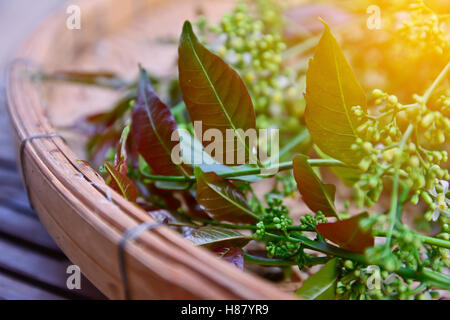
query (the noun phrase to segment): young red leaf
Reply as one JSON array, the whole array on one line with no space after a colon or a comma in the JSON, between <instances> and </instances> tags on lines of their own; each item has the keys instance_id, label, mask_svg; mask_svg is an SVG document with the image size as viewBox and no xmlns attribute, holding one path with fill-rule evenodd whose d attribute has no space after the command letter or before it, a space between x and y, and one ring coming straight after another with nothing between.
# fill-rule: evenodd
<instances>
[{"instance_id":1,"label":"young red leaf","mask_svg":"<svg viewBox=\"0 0 450 320\"><path fill-rule=\"evenodd\" d=\"M95 113L83 118L77 122L78 124L83 121L87 124L84 126L80 126L80 129L84 129L91 127L91 131L96 129L97 131L95 133L101 132L102 129L108 128L115 124L119 120L123 118L127 111L131 109L130 102L134 100L136 96L136 90L130 90L113 105L111 109L105 112Z\"/></svg>"},{"instance_id":2,"label":"young red leaf","mask_svg":"<svg viewBox=\"0 0 450 320\"><path fill-rule=\"evenodd\" d=\"M335 222L317 224L317 231L324 237L335 243L341 247L348 250L359 253L364 253L365 249L374 245L374 239L371 234L362 230L359 225L360 220L367 217L367 213L363 213L351 218Z\"/></svg>"},{"instance_id":3,"label":"young red leaf","mask_svg":"<svg viewBox=\"0 0 450 320\"><path fill-rule=\"evenodd\" d=\"M359 106L364 110L366 106L366 95L356 78L339 45L326 24L325 31L315 51L314 58L310 60L306 81L306 98L305 121L314 143L326 154L334 158L350 164L358 164L362 158L359 153L351 151L351 147L355 142L358 136L356 131L357 119L351 110L352 106Z\"/></svg>"},{"instance_id":4,"label":"young red leaf","mask_svg":"<svg viewBox=\"0 0 450 320\"><path fill-rule=\"evenodd\" d=\"M222 259L230 263L239 269L243 270L244 268L244 257L241 249L237 247L223 247L213 250L213 253L217 255Z\"/></svg>"},{"instance_id":5,"label":"young red leaf","mask_svg":"<svg viewBox=\"0 0 450 320\"><path fill-rule=\"evenodd\" d=\"M154 174L169 176L189 175L189 168L181 165L177 165L172 162L171 155L172 151L176 146L178 142L172 140L172 134L178 135L176 122L168 107L158 98L152 87L146 71L141 69L136 102L133 108L132 119L132 130L133 140L136 149L146 161L151 168Z\"/></svg>"},{"instance_id":6,"label":"young red leaf","mask_svg":"<svg viewBox=\"0 0 450 320\"><path fill-rule=\"evenodd\" d=\"M125 175L119 172L116 168L112 167L109 163L105 162L105 167L108 172L111 176L110 187L120 193L128 200L135 203L138 195L138 191L136 186L131 179L130 179Z\"/></svg>"},{"instance_id":7,"label":"young red leaf","mask_svg":"<svg viewBox=\"0 0 450 320\"><path fill-rule=\"evenodd\" d=\"M96 134L88 141L87 146L88 157L94 168L103 164L105 160L106 156L110 149L116 146L120 138L121 132L114 127L112 127L101 133Z\"/></svg>"},{"instance_id":8,"label":"young red leaf","mask_svg":"<svg viewBox=\"0 0 450 320\"><path fill-rule=\"evenodd\" d=\"M226 159L235 159L238 152L244 155L247 160L249 156L249 150L252 151L255 146L247 142L241 130L255 129L255 114L251 98L243 81L238 74L222 59L208 50L199 42L192 29L190 22L186 21L184 25L179 47L179 58L178 62L180 87L182 92L183 98L192 121L202 121L202 133L210 129L218 129L221 133L220 141L213 141L222 147L222 151L215 149L214 158L221 163L225 163ZM227 128L234 132L234 137L227 137L226 132ZM205 139L201 139L206 146L211 143ZM251 159L256 161L256 156L252 154ZM232 142L233 148L226 145ZM238 165L234 162L229 165Z\"/></svg>"},{"instance_id":9,"label":"young red leaf","mask_svg":"<svg viewBox=\"0 0 450 320\"><path fill-rule=\"evenodd\" d=\"M117 146L116 149L115 157L114 162L114 168L118 170L122 175L126 175L128 170L128 156L126 148L128 136L129 135L130 125L126 126L122 132L121 137Z\"/></svg>"},{"instance_id":10,"label":"young red leaf","mask_svg":"<svg viewBox=\"0 0 450 320\"><path fill-rule=\"evenodd\" d=\"M260 219L250 208L243 193L239 191L237 187L230 182L222 178L213 172L204 172L197 166L194 171L197 181L196 198L199 204L203 206L208 215L214 220L241 223L252 223Z\"/></svg>"},{"instance_id":11,"label":"young red leaf","mask_svg":"<svg viewBox=\"0 0 450 320\"><path fill-rule=\"evenodd\" d=\"M234 230L210 226L206 226L208 227L203 227L196 230L186 237L186 239L194 243L195 245L202 246L209 248L213 250L218 248L229 247L243 247L250 241L249 238Z\"/></svg>"},{"instance_id":12,"label":"young red leaf","mask_svg":"<svg viewBox=\"0 0 450 320\"><path fill-rule=\"evenodd\" d=\"M293 160L293 168L295 180L296 180L298 189L302 196L302 198L309 208L314 212L320 211L325 215L339 217L335 209L334 205L335 185L324 185L314 172L312 168L309 164L305 155L297 155Z\"/></svg>"}]
</instances>

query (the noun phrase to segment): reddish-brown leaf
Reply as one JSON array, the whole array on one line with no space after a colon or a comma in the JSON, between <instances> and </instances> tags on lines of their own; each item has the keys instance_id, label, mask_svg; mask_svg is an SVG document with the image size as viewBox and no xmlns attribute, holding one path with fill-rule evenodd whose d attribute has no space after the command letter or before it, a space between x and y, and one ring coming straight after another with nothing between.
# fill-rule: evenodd
<instances>
[{"instance_id":1,"label":"reddish-brown leaf","mask_svg":"<svg viewBox=\"0 0 450 320\"><path fill-rule=\"evenodd\" d=\"M211 226L208 226L197 229L187 236L186 239L190 241L196 245L206 247L212 250L219 248L230 247L242 247L246 245L250 240L249 238L240 233L235 230Z\"/></svg>"},{"instance_id":2,"label":"reddish-brown leaf","mask_svg":"<svg viewBox=\"0 0 450 320\"><path fill-rule=\"evenodd\" d=\"M219 130L221 137L214 137L219 141L214 140L218 145L222 145L222 150L215 149L214 155L215 161L232 165L243 164L230 160L235 159L239 151L246 159L250 158L256 162L256 157L251 152L251 157L249 151L254 149L254 141L247 142L241 130L255 129L255 114L252 101L244 82L240 77L223 59L211 52L200 43L194 33L190 24L187 20L184 25L179 47L179 58L178 62L180 87L183 97L192 122L201 121L202 125L202 136L205 131L211 129ZM206 148L211 140L201 139ZM234 134L233 138L225 134L227 129ZM227 142L234 146L227 146ZM225 161L229 158L230 162Z\"/></svg>"},{"instance_id":3,"label":"reddish-brown leaf","mask_svg":"<svg viewBox=\"0 0 450 320\"><path fill-rule=\"evenodd\" d=\"M152 87L148 76L145 70L141 69L141 71L136 102L133 108L132 121L132 134L136 149L148 163L154 174L169 176L175 176L188 175L190 169L181 165L177 165L172 162L171 155L173 149L179 143L176 141L172 141L172 134L178 135L177 124L169 109L157 96Z\"/></svg>"},{"instance_id":4,"label":"reddish-brown leaf","mask_svg":"<svg viewBox=\"0 0 450 320\"><path fill-rule=\"evenodd\" d=\"M367 216L367 213L363 213L351 218L335 222L317 224L317 231L324 237L335 243L341 247L358 253L364 253L365 249L374 245L374 237L369 233L362 230L359 225L359 221Z\"/></svg>"},{"instance_id":5,"label":"reddish-brown leaf","mask_svg":"<svg viewBox=\"0 0 450 320\"><path fill-rule=\"evenodd\" d=\"M115 157L114 162L114 168L118 170L121 174L126 175L128 170L128 155L126 147L127 147L127 141L129 133L130 127L126 126L122 132L121 137L117 146L116 149Z\"/></svg>"},{"instance_id":6,"label":"reddish-brown leaf","mask_svg":"<svg viewBox=\"0 0 450 320\"><path fill-rule=\"evenodd\" d=\"M213 250L213 253L217 255L222 259L230 263L236 267L242 270L244 269L244 257L241 249L237 247L223 247Z\"/></svg>"},{"instance_id":7,"label":"reddish-brown leaf","mask_svg":"<svg viewBox=\"0 0 450 320\"><path fill-rule=\"evenodd\" d=\"M69 70L62 70L43 76L47 80L52 80L70 82L78 83L82 84L89 85L101 86L109 88L118 89L122 88L128 84L119 77L115 73L107 71L89 72Z\"/></svg>"},{"instance_id":8,"label":"reddish-brown leaf","mask_svg":"<svg viewBox=\"0 0 450 320\"><path fill-rule=\"evenodd\" d=\"M111 180L109 186L124 196L128 200L135 203L138 195L138 191L136 186L131 179L130 179L125 175L119 172L116 168L112 167L109 163L105 163L105 167L111 177Z\"/></svg>"},{"instance_id":9,"label":"reddish-brown leaf","mask_svg":"<svg viewBox=\"0 0 450 320\"><path fill-rule=\"evenodd\" d=\"M103 164L105 160L107 154L110 149L116 146L120 138L121 132L114 127L111 127L105 131L97 134L90 139L87 144L88 158L92 163L93 167L97 167Z\"/></svg>"},{"instance_id":10,"label":"reddish-brown leaf","mask_svg":"<svg viewBox=\"0 0 450 320\"><path fill-rule=\"evenodd\" d=\"M304 155L297 155L293 161L293 167L294 175L298 188L303 200L312 211L315 212L321 211L325 215L338 217L334 206L335 186L333 185L324 185L314 172L307 160L308 158Z\"/></svg>"},{"instance_id":11,"label":"reddish-brown leaf","mask_svg":"<svg viewBox=\"0 0 450 320\"><path fill-rule=\"evenodd\" d=\"M226 221L240 223L252 223L260 219L251 209L247 202L244 194L238 190L238 188L230 182L222 178L213 172L204 172L197 166L194 171L197 181L196 198L199 204L203 206L208 215L213 219L219 221Z\"/></svg>"}]
</instances>

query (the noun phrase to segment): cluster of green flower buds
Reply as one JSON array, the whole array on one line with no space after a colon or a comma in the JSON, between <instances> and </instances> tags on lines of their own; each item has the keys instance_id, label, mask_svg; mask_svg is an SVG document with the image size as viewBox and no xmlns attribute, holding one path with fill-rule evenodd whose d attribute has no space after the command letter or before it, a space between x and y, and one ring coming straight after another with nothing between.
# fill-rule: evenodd
<instances>
[{"instance_id":1,"label":"cluster of green flower buds","mask_svg":"<svg viewBox=\"0 0 450 320\"><path fill-rule=\"evenodd\" d=\"M289 216L289 211L287 207L283 204L283 196L275 192L271 192L266 195L266 201L268 205L262 214L262 220L256 224L257 229L255 230L254 235L255 239L260 239L264 238L266 231L266 226L269 226L278 230L282 231L287 232L287 227L292 225L292 220Z\"/></svg>"},{"instance_id":2,"label":"cluster of green flower buds","mask_svg":"<svg viewBox=\"0 0 450 320\"><path fill-rule=\"evenodd\" d=\"M448 160L447 151L437 150L427 150L418 143L423 138L428 140L437 138L446 141L441 132L449 131L444 124L449 120L438 111L429 110L421 97L415 97L417 103L406 106L400 104L397 97L375 89L372 94L374 99L377 116L373 116L359 106L355 106L351 108L352 115L357 119L358 123L356 130L359 137L352 146L352 150L361 154L362 158L359 164L359 169L363 172L354 187L359 206L365 205L370 207L373 203L377 201L383 189L383 177L394 175L396 168L400 168L399 179L412 191L411 203L416 204L419 200L420 194L427 193L432 189L439 186L439 181L449 179L448 171L440 166ZM408 138L400 149L400 142L404 134L400 128L398 122L399 116L407 113L408 121L415 126L415 133ZM440 201L442 209L442 203L446 203L446 196ZM432 137L426 138L431 131ZM437 209L431 206L432 211ZM424 135L419 135L420 131Z\"/></svg>"},{"instance_id":3,"label":"cluster of green flower buds","mask_svg":"<svg viewBox=\"0 0 450 320\"><path fill-rule=\"evenodd\" d=\"M268 206L262 220L265 225L273 225L277 230L287 231L288 226L292 225L292 220L289 216L289 211L287 207L282 203L283 201L280 196L272 196L270 197L266 197L266 199Z\"/></svg>"},{"instance_id":4,"label":"cluster of green flower buds","mask_svg":"<svg viewBox=\"0 0 450 320\"><path fill-rule=\"evenodd\" d=\"M427 191L422 191L421 196L424 201L428 206L429 208L425 214L425 220L429 221L431 220L435 221L439 219L445 227L448 223L450 215L449 185L449 182L445 180L438 180L440 181Z\"/></svg>"},{"instance_id":5,"label":"cluster of green flower buds","mask_svg":"<svg viewBox=\"0 0 450 320\"><path fill-rule=\"evenodd\" d=\"M286 234L288 231L288 226L292 225L292 220L289 216L289 209L283 204L282 195L274 193L270 193L266 195L266 200L268 207L266 208L261 221L256 224L257 228L254 233L254 238L260 240L264 238L268 227L273 228ZM268 241L266 244L266 251L269 258L275 257L285 259L293 257L300 253L299 251L301 244L297 242L283 241Z\"/></svg>"},{"instance_id":6,"label":"cluster of green flower buds","mask_svg":"<svg viewBox=\"0 0 450 320\"><path fill-rule=\"evenodd\" d=\"M405 21L398 27L397 32L399 38L407 40L416 51L422 52L425 50L431 50L440 55L444 54L450 47L448 38L445 32L441 27L441 22L438 15L425 5L423 1L418 1L410 5L409 11L411 19Z\"/></svg>"},{"instance_id":7,"label":"cluster of green flower buds","mask_svg":"<svg viewBox=\"0 0 450 320\"><path fill-rule=\"evenodd\" d=\"M328 221L327 220L324 214L320 211L318 211L315 215L309 214L303 215L305 216L300 217L300 226L301 226L306 230L314 230L317 225L322 223L326 223Z\"/></svg>"},{"instance_id":8,"label":"cluster of green flower buds","mask_svg":"<svg viewBox=\"0 0 450 320\"><path fill-rule=\"evenodd\" d=\"M301 244L297 242L283 241L270 241L266 243L266 248L267 256L270 258L274 258L274 257L282 259L288 259L293 257L300 253L299 252L299 251L301 247Z\"/></svg>"},{"instance_id":9,"label":"cluster of green flower buds","mask_svg":"<svg viewBox=\"0 0 450 320\"><path fill-rule=\"evenodd\" d=\"M292 114L289 126L293 129L298 128L299 118L303 113L305 105L302 93L304 89L304 83L298 81L298 75L290 69L283 66L282 52L287 48L282 39L281 28L275 28L274 24L284 21L278 8L278 4L271 0L257 0L256 5L257 10L251 10L250 6L242 2L237 5L233 11L224 15L219 26L212 26L211 30L218 35L211 48L238 71L243 78L252 96L255 108L258 113L257 122L258 127L265 128L273 124L273 118L269 121L270 117L277 117L288 112Z\"/></svg>"},{"instance_id":10,"label":"cluster of green flower buds","mask_svg":"<svg viewBox=\"0 0 450 320\"><path fill-rule=\"evenodd\" d=\"M371 263L382 265L391 272L397 270L401 265L413 270L418 270L423 267L427 267L442 273L442 268L450 266L450 253L448 249L424 243L421 236L417 233L412 231L404 225L399 225L392 233L392 243L396 243L392 247L392 252L389 252L384 245L379 245L374 248L370 248L366 253L366 257ZM379 214L373 214L368 217L360 221L360 227L366 232L371 232L375 229L382 230L386 229L387 216ZM449 240L449 228L448 224L443 224L441 232L436 237L446 240Z\"/></svg>"},{"instance_id":11,"label":"cluster of green flower buds","mask_svg":"<svg viewBox=\"0 0 450 320\"><path fill-rule=\"evenodd\" d=\"M422 118L421 125L426 131L424 132L424 136L431 144L435 145L439 145L445 142L450 139L450 119L444 116L441 112L437 111L430 111Z\"/></svg>"},{"instance_id":12,"label":"cluster of green flower buds","mask_svg":"<svg viewBox=\"0 0 450 320\"><path fill-rule=\"evenodd\" d=\"M426 255L427 259L423 262L423 266L426 267L433 269L435 271L439 272L443 272L445 268L449 268L450 266L450 254L448 249L432 246L427 246L426 249Z\"/></svg>"},{"instance_id":13,"label":"cluster of green flower buds","mask_svg":"<svg viewBox=\"0 0 450 320\"><path fill-rule=\"evenodd\" d=\"M439 293L431 290L427 286L419 287L409 279L405 280L396 274L372 265L368 266L357 264L349 260L340 261L338 272L340 276L337 284L336 293L339 299L372 300L384 299L388 297L395 299L408 300L416 300L439 299Z\"/></svg>"}]
</instances>

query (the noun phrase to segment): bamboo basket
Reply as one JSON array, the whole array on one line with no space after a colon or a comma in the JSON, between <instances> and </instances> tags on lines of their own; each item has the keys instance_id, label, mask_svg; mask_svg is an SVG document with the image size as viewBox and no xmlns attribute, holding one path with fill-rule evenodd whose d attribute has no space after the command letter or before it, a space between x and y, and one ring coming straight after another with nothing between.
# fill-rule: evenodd
<instances>
[{"instance_id":1,"label":"bamboo basket","mask_svg":"<svg viewBox=\"0 0 450 320\"><path fill-rule=\"evenodd\" d=\"M107 107L117 98L117 93L105 90L74 85L38 83L29 76L40 68L48 72L54 70L110 70L130 79L137 74L137 62L141 63L152 72L162 75L176 72L176 44L171 45L157 39L177 39L184 19L193 19L200 10L214 21L232 5L232 1L216 0L106 0L88 1L77 2L81 9L81 30L69 30L66 26L66 6L47 20L25 44L19 55L23 59L12 64L8 71L7 90L8 107L13 130L13 142L18 148L22 140L33 135L57 132L59 128L72 122L79 117ZM94 169L77 159L82 159L82 138L64 133L67 143L57 137L27 141L23 156L23 174L30 188L30 199L41 220L53 238L73 263L79 266L84 275L108 297L114 299L125 298L119 263L119 241L126 230L152 219L147 213L127 201L108 187ZM165 226L143 233L126 247L125 260L129 294L131 299L289 299L291 295L283 292L274 285L248 273L240 271L201 248L196 247Z\"/></svg>"}]
</instances>

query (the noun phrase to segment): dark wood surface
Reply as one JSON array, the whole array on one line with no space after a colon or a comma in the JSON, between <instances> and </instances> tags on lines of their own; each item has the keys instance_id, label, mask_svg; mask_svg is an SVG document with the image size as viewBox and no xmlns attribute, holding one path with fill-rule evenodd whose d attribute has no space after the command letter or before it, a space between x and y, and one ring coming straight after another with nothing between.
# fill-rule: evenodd
<instances>
[{"instance_id":1,"label":"dark wood surface","mask_svg":"<svg viewBox=\"0 0 450 320\"><path fill-rule=\"evenodd\" d=\"M4 75L0 79L0 299L103 299L104 297L84 276L81 281L81 289L68 290L66 283L69 275L65 272L71 263L54 242L40 222L36 213L30 208L15 161L15 152L11 143L7 113L5 107L5 92ZM0 48L0 67L2 71L13 56L12 52L16 50L38 23L54 8L61 5L61 0L9 0L0 2L0 37L2 41Z\"/></svg>"}]
</instances>

